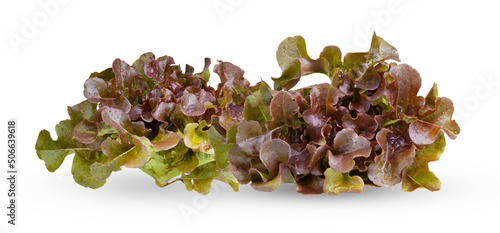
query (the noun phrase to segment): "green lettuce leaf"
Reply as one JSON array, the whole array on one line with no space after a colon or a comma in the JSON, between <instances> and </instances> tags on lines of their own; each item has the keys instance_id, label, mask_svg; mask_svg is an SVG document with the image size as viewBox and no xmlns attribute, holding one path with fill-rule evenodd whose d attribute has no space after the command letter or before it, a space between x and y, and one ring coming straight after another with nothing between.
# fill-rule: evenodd
<instances>
[{"instance_id":1,"label":"green lettuce leaf","mask_svg":"<svg viewBox=\"0 0 500 233\"><path fill-rule=\"evenodd\" d=\"M414 162L404 170L403 175L402 186L402 190L408 192L413 191L418 188L424 188L430 191L436 191L440 190L441 184L440 180L436 177L434 173L429 171L428 163L433 161L437 161L440 157L444 150L446 143L443 132L441 130L436 137L433 143L428 145L422 150L417 151Z\"/></svg>"},{"instance_id":2,"label":"green lettuce leaf","mask_svg":"<svg viewBox=\"0 0 500 233\"><path fill-rule=\"evenodd\" d=\"M38 157L45 162L46 168L51 172L56 171L61 165L66 157L67 156L81 150L91 150L85 145L72 138L74 127L82 121L90 119L96 111L96 105L91 103L88 101L84 101L79 104L68 108L68 113L71 119L62 121L56 125L56 133L58 137L56 141L52 139L50 133L46 130L41 131L38 136L35 147Z\"/></svg>"},{"instance_id":3,"label":"green lettuce leaf","mask_svg":"<svg viewBox=\"0 0 500 233\"><path fill-rule=\"evenodd\" d=\"M184 156L190 149L184 145L181 140L175 147L169 150L159 150L149 147L150 153L151 153L150 160L142 167L140 169L155 179L156 183L159 187L164 187L178 180L171 181L172 179L181 175L182 173L176 167L177 164Z\"/></svg>"},{"instance_id":4,"label":"green lettuce leaf","mask_svg":"<svg viewBox=\"0 0 500 233\"><path fill-rule=\"evenodd\" d=\"M368 52L356 53L347 53L344 58L342 69L346 70L352 74L355 80L360 79L366 71L371 72L368 68L373 65L380 63L386 60L392 60L399 61L399 56L396 48L391 45L381 38L374 33L372 39L370 49Z\"/></svg>"},{"instance_id":5,"label":"green lettuce leaf","mask_svg":"<svg viewBox=\"0 0 500 233\"><path fill-rule=\"evenodd\" d=\"M273 78L274 84L274 89L279 90L285 89L286 90L290 89L297 84L301 76L300 62L299 59L302 58L310 59L309 55L307 54L305 42L304 38L300 36L296 36L294 37L290 37L286 39L280 44L276 53L276 58L280 67L282 71L281 77L277 78Z\"/></svg>"},{"instance_id":6,"label":"green lettuce leaf","mask_svg":"<svg viewBox=\"0 0 500 233\"><path fill-rule=\"evenodd\" d=\"M216 129L212 127L207 131L210 143L214 150L215 159L216 161L217 167L222 168L226 168L229 164L228 160L228 156L229 152L234 145L234 143L231 143L226 140L223 136L218 133Z\"/></svg>"},{"instance_id":7,"label":"green lettuce leaf","mask_svg":"<svg viewBox=\"0 0 500 233\"><path fill-rule=\"evenodd\" d=\"M324 193L329 194L339 195L340 193L347 192L358 193L362 193L363 189L364 183L361 177L357 176L351 176L347 173L343 173L335 172L333 169L329 168L325 170Z\"/></svg>"},{"instance_id":8,"label":"green lettuce leaf","mask_svg":"<svg viewBox=\"0 0 500 233\"><path fill-rule=\"evenodd\" d=\"M295 116L299 111L299 106L296 102L292 97L290 93L285 91L280 91L275 95L271 101L270 106L270 112L273 120L267 122L267 128L271 130L281 126L291 126Z\"/></svg>"},{"instance_id":9,"label":"green lettuce leaf","mask_svg":"<svg viewBox=\"0 0 500 233\"><path fill-rule=\"evenodd\" d=\"M191 123L187 124L184 130L184 135L183 139L186 146L196 151L203 152L208 152L212 149L207 131L208 130L202 130L207 126L207 122L203 121L199 123L201 124L195 123Z\"/></svg>"},{"instance_id":10,"label":"green lettuce leaf","mask_svg":"<svg viewBox=\"0 0 500 233\"><path fill-rule=\"evenodd\" d=\"M93 177L98 180L102 180L106 179L110 176L112 172L121 170L121 167L124 166L130 168L139 168L143 166L148 162L150 157L150 153L146 145L143 144L138 136L133 135L131 138L134 146L128 149L127 150L128 146L121 144L115 140L109 138L104 141L101 146L104 153L109 159L104 163L93 163L90 167L90 171Z\"/></svg>"},{"instance_id":11,"label":"green lettuce leaf","mask_svg":"<svg viewBox=\"0 0 500 233\"><path fill-rule=\"evenodd\" d=\"M288 90L294 87L299 82L301 77L313 73L322 73L330 77L335 73L335 68L341 67L341 52L339 48L335 46L326 46L320 54L320 57L315 60L311 59L307 53L305 41L303 37L299 36L289 37L280 43L276 54L276 58L283 74L277 78L272 78L274 82L274 88L277 90Z\"/></svg>"},{"instance_id":12,"label":"green lettuce leaf","mask_svg":"<svg viewBox=\"0 0 500 233\"><path fill-rule=\"evenodd\" d=\"M255 121L259 122L262 128L265 129L265 125L267 121L272 121L272 116L270 110L270 103L272 99L272 96L268 86L262 81L259 86L259 90L255 92L251 95L246 98L244 105L243 113L245 121Z\"/></svg>"},{"instance_id":13,"label":"green lettuce leaf","mask_svg":"<svg viewBox=\"0 0 500 233\"><path fill-rule=\"evenodd\" d=\"M107 159L105 155L102 152L93 150L92 151L86 150L79 150L78 152L77 150L73 159L72 169L71 171L75 182L85 187L96 189L103 186L106 182L106 179L99 180L94 177L91 173L90 166L95 163L104 163Z\"/></svg>"}]
</instances>

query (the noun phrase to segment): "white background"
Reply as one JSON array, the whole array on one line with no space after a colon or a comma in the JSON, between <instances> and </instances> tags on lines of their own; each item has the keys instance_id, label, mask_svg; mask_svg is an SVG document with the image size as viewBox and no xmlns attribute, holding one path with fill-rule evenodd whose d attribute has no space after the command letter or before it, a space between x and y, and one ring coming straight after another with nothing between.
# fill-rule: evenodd
<instances>
[{"instance_id":1,"label":"white background","mask_svg":"<svg viewBox=\"0 0 500 233\"><path fill-rule=\"evenodd\" d=\"M46 9L40 3L52 1L5 1L0 2L1 89L0 172L6 176L6 133L8 119L18 119L19 174L18 187L18 226L7 225L7 183L4 177L0 181L0 232L139 232L218 231L223 232L322 231L326 232L361 231L407 232L497 229L499 202L499 110L500 74L498 70L500 47L498 4L485 1L254 1L247 0L151 1L60 1ZM443 184L440 192L418 190L412 193L402 192L400 185L390 188L366 187L363 194L354 194L305 196L295 193L293 185L283 185L274 193L257 192L246 184L236 193L221 183L216 184L206 198L186 190L181 182L162 189L155 185L153 179L137 169L128 169L112 174L104 187L94 190L81 187L73 181L70 171L72 156L68 157L59 171L50 174L36 155L34 147L39 130L48 129L54 137L54 127L60 120L67 119L66 107L83 101L83 84L90 73L108 68L116 57L131 64L144 52L173 56L178 64L192 64L198 72L202 68L204 57L232 62L247 71L245 77L255 84L261 78L269 83L281 73L275 58L275 52L280 42L288 36L301 35L305 38L310 57L316 58L325 45L339 45L344 53L367 51L373 30L399 50L401 61L411 65L419 71L423 79L421 94L425 95L434 81L438 83L440 96L447 96L455 102L456 118L463 131L455 141L448 140L446 150L441 159L430 166ZM300 82L301 86L327 81L325 76L312 76ZM218 83L218 77L213 74L212 83Z\"/></svg>"}]
</instances>

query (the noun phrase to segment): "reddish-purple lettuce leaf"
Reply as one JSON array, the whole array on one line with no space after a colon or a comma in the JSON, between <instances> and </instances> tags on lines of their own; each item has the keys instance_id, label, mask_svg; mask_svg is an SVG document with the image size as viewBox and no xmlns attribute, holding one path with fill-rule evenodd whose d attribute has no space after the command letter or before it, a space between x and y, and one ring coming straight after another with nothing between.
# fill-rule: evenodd
<instances>
[{"instance_id":1,"label":"reddish-purple lettuce leaf","mask_svg":"<svg viewBox=\"0 0 500 233\"><path fill-rule=\"evenodd\" d=\"M265 142L262 146L260 150L259 158L260 158L262 162L269 172L269 177L275 177L278 173L278 168L280 163L288 164L289 156L290 158L291 150L289 144L284 141L280 139L273 139Z\"/></svg>"},{"instance_id":2,"label":"reddish-purple lettuce leaf","mask_svg":"<svg viewBox=\"0 0 500 233\"><path fill-rule=\"evenodd\" d=\"M335 90L331 85L324 83L312 87L310 91L311 107L310 109L303 112L303 117L305 122L315 127L321 127L327 123L330 119L329 114L334 105L336 105L338 101L338 96Z\"/></svg>"},{"instance_id":3,"label":"reddish-purple lettuce leaf","mask_svg":"<svg viewBox=\"0 0 500 233\"><path fill-rule=\"evenodd\" d=\"M85 120L75 125L75 126L72 133L72 138L73 138L79 141L80 143L89 144L93 143L97 138L99 131L99 125L94 122L91 122L86 119Z\"/></svg>"},{"instance_id":4,"label":"reddish-purple lettuce leaf","mask_svg":"<svg viewBox=\"0 0 500 233\"><path fill-rule=\"evenodd\" d=\"M97 103L103 99L108 97L109 95L108 87L106 82L105 81L101 79L96 77L93 77L86 80L84 86L85 87L84 94L88 101L92 103Z\"/></svg>"},{"instance_id":5,"label":"reddish-purple lettuce leaf","mask_svg":"<svg viewBox=\"0 0 500 233\"><path fill-rule=\"evenodd\" d=\"M270 106L270 113L272 117L272 120L267 122L267 128L271 130L281 126L291 126L295 116L299 111L299 107L297 103L293 99L289 92L284 91L280 91L275 95L271 101Z\"/></svg>"},{"instance_id":6,"label":"reddish-purple lettuce leaf","mask_svg":"<svg viewBox=\"0 0 500 233\"><path fill-rule=\"evenodd\" d=\"M128 141L127 135L136 135L143 136L147 134L150 130L147 129L142 121L132 122L129 117L126 113L119 109L111 108L105 108L101 113L103 121L114 128L119 134L122 141Z\"/></svg>"},{"instance_id":7,"label":"reddish-purple lettuce leaf","mask_svg":"<svg viewBox=\"0 0 500 233\"><path fill-rule=\"evenodd\" d=\"M402 134L398 133L394 133L387 129L382 129L376 136L378 142L382 149L382 154L375 157L375 162L368 167L368 177L375 185L387 187L393 186L400 182L402 178L402 171L408 166L412 164L415 157L415 152L416 148L414 144Z\"/></svg>"},{"instance_id":8,"label":"reddish-purple lettuce leaf","mask_svg":"<svg viewBox=\"0 0 500 233\"><path fill-rule=\"evenodd\" d=\"M398 65L392 66L391 67L388 73L394 80L387 85L386 94L387 97L391 106L395 108L397 113L400 114L412 115L416 113L415 108L420 101L417 95L421 85L421 79L419 73L415 69L410 66L406 64L402 64Z\"/></svg>"},{"instance_id":9,"label":"reddish-purple lettuce leaf","mask_svg":"<svg viewBox=\"0 0 500 233\"><path fill-rule=\"evenodd\" d=\"M365 137L359 136L353 130L349 129L344 129L337 133L334 139L334 145L333 149L328 151L328 155L329 165L334 171L341 173L346 173L353 169L355 164L353 159L357 157L367 157L370 155L371 149L370 143Z\"/></svg>"},{"instance_id":10,"label":"reddish-purple lettuce leaf","mask_svg":"<svg viewBox=\"0 0 500 233\"><path fill-rule=\"evenodd\" d=\"M152 146L156 149L161 150L168 150L173 148L177 145L181 138L180 137L177 133L160 128L160 130L157 135L151 142Z\"/></svg>"},{"instance_id":11,"label":"reddish-purple lettuce leaf","mask_svg":"<svg viewBox=\"0 0 500 233\"><path fill-rule=\"evenodd\" d=\"M198 116L202 115L206 111L209 106L213 106L216 100L212 93L206 91L200 88L193 86L191 86L185 89L181 100L181 109L184 114L188 116Z\"/></svg>"},{"instance_id":12,"label":"reddish-purple lettuce leaf","mask_svg":"<svg viewBox=\"0 0 500 233\"><path fill-rule=\"evenodd\" d=\"M363 136L370 140L371 139L373 138L375 134L374 134L378 127L378 126L375 120L369 115L365 113L358 113L356 117L357 118L354 118L350 115L344 115L342 118L342 123L344 127L345 128L354 130L358 134Z\"/></svg>"}]
</instances>

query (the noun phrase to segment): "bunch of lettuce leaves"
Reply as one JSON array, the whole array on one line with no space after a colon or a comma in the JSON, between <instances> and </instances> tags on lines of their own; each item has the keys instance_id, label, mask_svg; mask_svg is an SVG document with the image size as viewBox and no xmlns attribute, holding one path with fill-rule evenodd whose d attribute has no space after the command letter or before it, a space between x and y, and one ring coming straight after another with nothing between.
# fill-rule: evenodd
<instances>
[{"instance_id":1,"label":"bunch of lettuce leaves","mask_svg":"<svg viewBox=\"0 0 500 233\"><path fill-rule=\"evenodd\" d=\"M452 120L453 104L450 99L438 96L436 83L425 97L418 96L421 80L419 73L409 65L395 63L399 58L397 50L381 38L374 34L369 52L360 53L348 53L342 58L340 50L337 46L326 46L317 59L311 59L307 53L304 39L299 36L287 38L280 45L277 52L277 59L282 71L281 77L273 78L275 91L270 99L255 93L260 101L261 111L256 111L237 127L234 146L229 153L230 170L241 184L250 183L255 190L275 191L281 183L295 183L297 193L308 194L354 192L360 193L365 185L390 187L402 182L402 189L409 192L421 187L433 191L440 189L440 180L429 170L428 163L438 160L445 147L444 132L453 140L460 131L456 122ZM305 75L318 72L327 75L331 82L290 91Z\"/></svg>"},{"instance_id":2,"label":"bunch of lettuce leaves","mask_svg":"<svg viewBox=\"0 0 500 233\"><path fill-rule=\"evenodd\" d=\"M57 139L53 140L49 132L45 130L40 131L36 145L36 150L39 158L43 160L48 170L52 172L58 169L68 155L74 154L72 172L75 181L84 187L97 188L103 186L110 175L123 167L140 169L155 179L157 185L163 187L176 181L182 181L188 190L193 190L205 194L209 192L213 179L228 183L234 190L238 190L238 183L229 170L227 156L221 156L226 149L225 140L226 130L243 120L243 108L246 97L252 94L252 90L261 86L251 87L249 82L243 77L244 72L233 64L226 62L220 62L215 65L215 72L220 75L221 81L217 89L208 86L210 59L205 59L205 66L202 72L194 73L193 67L186 65L183 71L169 55L157 58L151 53L146 53L131 65L119 59L114 60L111 68L91 74L84 84L84 94L86 100L74 106L68 107L70 119L61 121L56 127Z\"/></svg>"},{"instance_id":3,"label":"bunch of lettuce leaves","mask_svg":"<svg viewBox=\"0 0 500 233\"><path fill-rule=\"evenodd\" d=\"M425 97L417 95L421 85L420 74L409 65L400 62L397 50L374 33L369 51L362 53L348 53L343 57L337 46L325 46L318 59L311 59L307 53L304 39L300 36L287 38L279 46L276 56L283 75L273 79L275 91L262 81L252 86L243 76L245 71L229 62L218 62L212 70L221 78L216 89L208 85L210 60L206 57L203 71L195 74L193 67L186 65L183 71L169 55L157 58L151 53L144 54L130 66L119 58L114 61L111 68L91 74L84 84L84 95L87 100L68 108L70 119L62 121L56 126L57 139L53 140L49 132L42 129L36 143L37 154L51 172L57 170L68 155L74 154L72 172L75 181L82 186L96 188L103 186L109 176L123 167L140 169L155 179L157 186L164 187L176 181L182 181L188 189L207 195L214 179L225 182L237 192L239 184L250 184L255 190L274 191L283 183L295 183L297 192L304 194L355 192L361 193L365 185L390 187L402 182L403 191L412 191L419 188L435 191L440 189L440 180L429 170L428 163L439 159L445 148L444 133L453 140L461 130L453 119L453 103L447 97L439 97L436 83ZM300 80L313 72L327 75L332 82L291 90Z\"/></svg>"}]
</instances>

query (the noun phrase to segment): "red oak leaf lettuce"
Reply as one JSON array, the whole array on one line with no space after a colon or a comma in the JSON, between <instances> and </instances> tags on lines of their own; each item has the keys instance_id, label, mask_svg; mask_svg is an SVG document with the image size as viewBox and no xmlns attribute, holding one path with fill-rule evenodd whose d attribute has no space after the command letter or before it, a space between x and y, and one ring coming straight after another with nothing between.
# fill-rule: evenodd
<instances>
[{"instance_id":1,"label":"red oak leaf lettuce","mask_svg":"<svg viewBox=\"0 0 500 233\"><path fill-rule=\"evenodd\" d=\"M42 129L35 146L38 156L52 173L57 170L67 156L74 154L72 172L75 181L85 187L98 188L105 184L107 178L123 167L140 169L153 178L158 186L163 187L177 181L184 182L186 189L208 194L213 180L225 182L237 192L239 184L249 184L258 191L274 191L283 183L294 183L299 194L339 194L345 192L361 193L364 185L391 187L402 182L402 189L409 192L421 187L433 191L440 190L440 180L429 170L428 163L439 159L444 150L445 135L454 140L461 130L453 118L454 106L449 98L439 97L436 83L425 97L419 95L422 80L418 71L409 65L400 62L397 49L374 33L369 51L343 54L337 46L327 45L315 60L308 55L304 38L300 36L286 38L278 47L276 58L281 71L281 77L273 78L273 86L262 81L253 85L244 77L245 71L230 62L219 61L212 69L221 79L216 88L209 86L211 60L206 57L203 70L197 74L189 64L182 68L169 56L156 57L151 53L145 53L131 65L117 58L107 70L92 73L83 86L84 101L67 109L70 117L56 125L57 139L53 139L48 131ZM310 73L321 73L329 78L330 82L292 90L297 83Z\"/></svg>"}]
</instances>

